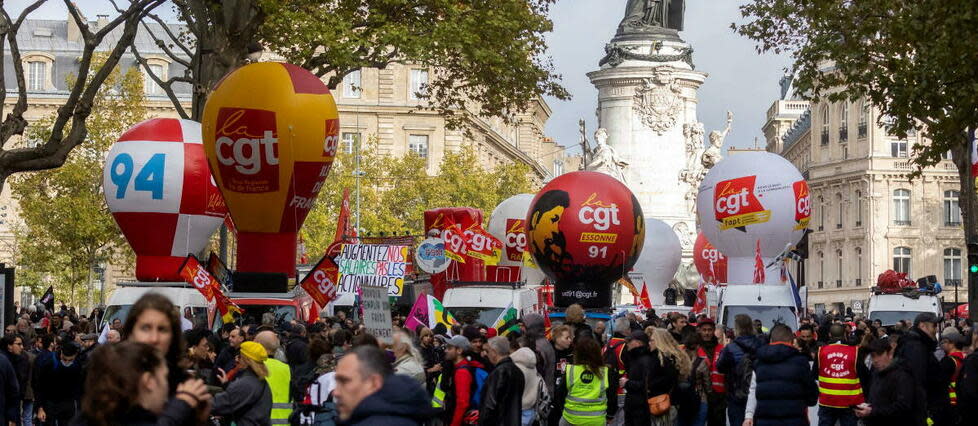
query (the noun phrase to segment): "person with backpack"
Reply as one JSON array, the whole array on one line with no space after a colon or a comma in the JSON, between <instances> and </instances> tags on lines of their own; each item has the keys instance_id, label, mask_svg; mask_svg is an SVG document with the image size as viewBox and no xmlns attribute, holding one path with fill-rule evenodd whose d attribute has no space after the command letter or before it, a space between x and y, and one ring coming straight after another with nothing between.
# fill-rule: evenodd
<instances>
[{"instance_id":1,"label":"person with backpack","mask_svg":"<svg viewBox=\"0 0 978 426\"><path fill-rule=\"evenodd\" d=\"M692 361L692 366L688 376L681 378L679 395L681 399L678 423L681 426L706 426L708 414L708 396L711 391L711 377L710 370L705 357L699 356L701 338L698 332L687 336L683 349Z\"/></svg>"},{"instance_id":2,"label":"person with backpack","mask_svg":"<svg viewBox=\"0 0 978 426\"><path fill-rule=\"evenodd\" d=\"M478 361L470 359L471 347L468 339L460 335L456 335L447 341L445 347L445 358L442 372L436 381L435 389L432 398L432 407L442 410L441 419L446 426L459 426L463 425L468 413L478 408L479 392L488 375L483 365Z\"/></svg>"},{"instance_id":3,"label":"person with backpack","mask_svg":"<svg viewBox=\"0 0 978 426\"><path fill-rule=\"evenodd\" d=\"M626 350L627 338L630 333L630 325L628 319L624 317L617 318L613 325L613 334L603 349L603 356L605 364L609 369L617 372L618 377L627 377L623 355L627 354ZM624 424L624 410L625 390L619 386L616 398L617 402L617 408L615 416L610 425L613 426L620 426Z\"/></svg>"},{"instance_id":4,"label":"person with backpack","mask_svg":"<svg viewBox=\"0 0 978 426\"><path fill-rule=\"evenodd\" d=\"M819 399L818 417L820 426L833 426L837 423L841 426L856 426L858 420L851 408L865 402L864 384L868 383L869 371L864 362L865 356L857 346L847 344L845 330L841 324L834 324L829 327L829 344L819 348L812 369L812 381L818 383Z\"/></svg>"},{"instance_id":5,"label":"person with backpack","mask_svg":"<svg viewBox=\"0 0 978 426\"><path fill-rule=\"evenodd\" d=\"M747 399L753 372L753 365L756 352L762 345L762 340L755 335L755 330L752 318L745 314L737 314L734 319L734 325L735 339L724 347L717 362L717 368L720 373L725 375L726 382L725 386L727 398L727 415L731 425L741 425L744 421Z\"/></svg>"},{"instance_id":6,"label":"person with backpack","mask_svg":"<svg viewBox=\"0 0 978 426\"><path fill-rule=\"evenodd\" d=\"M756 357L745 414L744 426L790 426L807 424L807 407L815 405L818 400L819 393L814 381L810 380L809 375L810 370L808 358L794 346L794 334L788 325L776 324L771 330L771 343L758 349L756 353Z\"/></svg>"},{"instance_id":7,"label":"person with backpack","mask_svg":"<svg viewBox=\"0 0 978 426\"><path fill-rule=\"evenodd\" d=\"M949 383L948 390L950 409L948 417L952 424L958 424L960 416L957 391L958 385L957 383L963 367L965 356L963 350L967 343L965 337L958 333L946 333L942 336L941 345L946 355L939 363L942 376Z\"/></svg>"},{"instance_id":8,"label":"person with backpack","mask_svg":"<svg viewBox=\"0 0 978 426\"><path fill-rule=\"evenodd\" d=\"M536 408L539 395L540 382L542 379L536 368L537 362L537 357L529 347L522 347L511 354L510 357L523 374L525 384L522 396L522 413L521 426L530 426L536 418Z\"/></svg>"},{"instance_id":9,"label":"person with backpack","mask_svg":"<svg viewBox=\"0 0 978 426\"><path fill-rule=\"evenodd\" d=\"M517 425L521 423L522 411L522 398L525 382L522 373L509 356L511 352L511 346L509 341L506 337L499 336L489 339L486 345L487 357L494 366L481 391L481 400L479 406L479 426Z\"/></svg>"}]
</instances>

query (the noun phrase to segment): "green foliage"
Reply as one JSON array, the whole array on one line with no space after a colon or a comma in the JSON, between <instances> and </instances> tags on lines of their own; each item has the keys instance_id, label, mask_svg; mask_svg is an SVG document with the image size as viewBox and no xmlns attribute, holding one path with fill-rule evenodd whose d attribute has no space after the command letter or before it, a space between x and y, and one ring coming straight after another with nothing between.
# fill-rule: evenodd
<instances>
[{"instance_id":1,"label":"green foliage","mask_svg":"<svg viewBox=\"0 0 978 426\"><path fill-rule=\"evenodd\" d=\"M126 74L114 69L94 99L92 113L87 119L88 139L76 148L61 168L20 174L12 178L11 189L18 202L24 226L16 231L17 264L26 273L24 281L37 292L53 284L59 297L75 306L86 295L90 266L111 260L118 266L131 265L131 252L106 206L102 193L102 170L106 153L124 130L146 118L142 79L138 69L130 68ZM47 140L54 116L39 121L28 128L26 140Z\"/></svg>"},{"instance_id":2,"label":"green foliage","mask_svg":"<svg viewBox=\"0 0 978 426\"><path fill-rule=\"evenodd\" d=\"M421 235L424 227L423 211L440 207L474 207L482 210L486 218L500 202L516 194L536 191L529 177L530 170L525 164L511 163L488 171L482 167L473 148L467 147L455 152L447 152L443 158L437 175L429 176L426 170L427 160L412 153L401 157L395 157L379 153L375 139L364 144L361 150L361 228L376 235L380 232ZM355 214L355 155L341 152L301 231L308 251L314 259L333 242L344 187L351 190L351 221Z\"/></svg>"},{"instance_id":3,"label":"green foliage","mask_svg":"<svg viewBox=\"0 0 978 426\"><path fill-rule=\"evenodd\" d=\"M549 95L563 100L571 96L558 82L559 78L546 54L544 33L552 30L552 23L547 17L550 5L557 0L414 0L339 0L324 3L320 0L259 0L266 19L259 32L267 49L280 53L289 61L298 64L321 76L330 75L329 85L334 88L347 73L365 67L383 68L393 62L416 64L436 69L420 98L429 99L429 106L447 116L450 126L458 126L462 118L458 112L467 106L475 108L479 115L509 118L512 113L523 110L540 95Z\"/></svg>"},{"instance_id":4,"label":"green foliage","mask_svg":"<svg viewBox=\"0 0 978 426\"><path fill-rule=\"evenodd\" d=\"M732 27L739 33L758 42L758 51L789 52L795 61L796 87L812 99L819 99L838 88L845 89L829 96L829 100L854 99L865 96L887 116L889 132L904 138L909 130L925 127L930 145L914 145L912 159L917 166L916 175L925 167L939 163L942 154L950 151L969 153L965 131L969 126L978 125L978 44L978 13L974 0L860 0L856 1L820 0L754 0L740 9L747 24ZM954 155L960 157L959 169L967 156Z\"/></svg>"}]
</instances>

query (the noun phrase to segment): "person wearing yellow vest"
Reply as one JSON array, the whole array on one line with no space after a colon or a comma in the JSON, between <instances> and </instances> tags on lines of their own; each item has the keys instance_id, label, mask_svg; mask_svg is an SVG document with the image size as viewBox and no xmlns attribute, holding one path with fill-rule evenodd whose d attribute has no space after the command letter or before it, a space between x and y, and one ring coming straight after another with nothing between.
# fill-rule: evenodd
<instances>
[{"instance_id":1,"label":"person wearing yellow vest","mask_svg":"<svg viewBox=\"0 0 978 426\"><path fill-rule=\"evenodd\" d=\"M566 397L560 422L560 426L569 425L602 426L614 418L618 408L617 401L617 383L609 381L609 368L603 364L600 345L592 338L580 338L574 345L574 364L567 367L564 373L564 381L559 385L566 388Z\"/></svg>"},{"instance_id":2,"label":"person wearing yellow vest","mask_svg":"<svg viewBox=\"0 0 978 426\"><path fill-rule=\"evenodd\" d=\"M279 348L280 342L276 334L272 331L262 331L255 336L254 340L263 346L268 354L264 364L268 370L267 380L272 392L271 424L289 424L288 419L292 412L292 407L290 395L291 372L288 365L272 357Z\"/></svg>"},{"instance_id":3,"label":"person wearing yellow vest","mask_svg":"<svg viewBox=\"0 0 978 426\"><path fill-rule=\"evenodd\" d=\"M865 403L862 382L869 374L868 369L863 361L865 357L856 346L844 343L845 330L841 324L833 324L829 331L829 344L819 348L813 367L813 375L818 384L819 394L819 405L818 414L820 426L833 426L837 423L841 426L856 426L858 421L851 407Z\"/></svg>"},{"instance_id":4,"label":"person wearing yellow vest","mask_svg":"<svg viewBox=\"0 0 978 426\"><path fill-rule=\"evenodd\" d=\"M940 362L940 370L943 379L949 383L948 390L951 411L949 421L953 424L957 424L960 417L960 413L958 407L957 383L964 363L965 355L963 351L967 343L967 339L959 333L944 334L941 339L941 346L946 355Z\"/></svg>"}]
</instances>

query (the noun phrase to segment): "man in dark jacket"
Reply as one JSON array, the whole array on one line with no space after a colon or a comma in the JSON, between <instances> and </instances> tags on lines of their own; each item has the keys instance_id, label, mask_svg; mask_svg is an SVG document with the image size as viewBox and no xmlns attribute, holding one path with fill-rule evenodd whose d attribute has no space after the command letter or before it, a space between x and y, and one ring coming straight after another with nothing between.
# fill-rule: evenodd
<instances>
[{"instance_id":1,"label":"man in dark jacket","mask_svg":"<svg viewBox=\"0 0 978 426\"><path fill-rule=\"evenodd\" d=\"M20 401L21 390L18 384L18 378L13 366L6 356L0 354L0 386L3 386L0 390L0 418L4 425L9 424L19 424Z\"/></svg>"},{"instance_id":2,"label":"man in dark jacket","mask_svg":"<svg viewBox=\"0 0 978 426\"><path fill-rule=\"evenodd\" d=\"M810 370L808 358L793 346L794 335L791 329L782 323L771 328L771 344L762 347L757 350L757 357L749 395L745 412L746 425L769 426L780 426L801 425L807 422L806 407L815 405L818 398L818 388L808 376Z\"/></svg>"},{"instance_id":3,"label":"man in dark jacket","mask_svg":"<svg viewBox=\"0 0 978 426\"><path fill-rule=\"evenodd\" d=\"M654 361L649 348L649 336L642 331L635 330L630 336L626 347L628 352L626 358L627 378L621 378L621 386L626 389L625 400L623 405L625 425L649 425L649 410L647 402L647 384Z\"/></svg>"},{"instance_id":4,"label":"man in dark jacket","mask_svg":"<svg viewBox=\"0 0 978 426\"><path fill-rule=\"evenodd\" d=\"M735 315L734 324L736 339L724 347L717 362L717 368L720 373L725 375L726 384L725 388L727 397L727 413L731 425L739 425L743 424L746 407L746 397L738 397L738 392L747 395L749 389L740 389L743 385L738 383L737 368L743 362L746 356L753 356L763 344L760 338L754 335L754 325L750 316L743 314Z\"/></svg>"},{"instance_id":5,"label":"man in dark jacket","mask_svg":"<svg viewBox=\"0 0 978 426\"><path fill-rule=\"evenodd\" d=\"M874 369L872 383L867 398L867 402L855 408L856 416L862 418L867 426L921 426L926 425L925 397L921 388L915 383L915 379L907 363L900 359L894 359L894 351L887 337L872 342L869 347Z\"/></svg>"},{"instance_id":6,"label":"man in dark jacket","mask_svg":"<svg viewBox=\"0 0 978 426\"><path fill-rule=\"evenodd\" d=\"M945 426L950 421L944 417L949 413L949 396L947 391L949 384L946 380L942 380L939 363L934 354L937 347L936 335L939 322L938 317L932 313L920 313L915 319L911 330L899 340L894 356L902 360L906 363L914 377L915 384L922 389L926 396L926 411L934 421L935 426Z\"/></svg>"},{"instance_id":7,"label":"man in dark jacket","mask_svg":"<svg viewBox=\"0 0 978 426\"><path fill-rule=\"evenodd\" d=\"M502 425L521 425L522 397L525 381L522 371L509 359L510 350L510 344L507 338L499 336L490 339L487 343L487 357L495 366L486 380L479 409L479 425L497 426Z\"/></svg>"},{"instance_id":8,"label":"man in dark jacket","mask_svg":"<svg viewBox=\"0 0 978 426\"><path fill-rule=\"evenodd\" d=\"M961 425L971 425L978 424L978 352L974 352L965 358L957 382L958 411L961 418Z\"/></svg>"},{"instance_id":9,"label":"man in dark jacket","mask_svg":"<svg viewBox=\"0 0 978 426\"><path fill-rule=\"evenodd\" d=\"M333 393L343 426L419 426L434 415L430 399L424 389L414 380L405 376L394 375L392 367L383 351L372 345L361 345L352 349L341 358L336 369L336 388Z\"/></svg>"},{"instance_id":10,"label":"man in dark jacket","mask_svg":"<svg viewBox=\"0 0 978 426\"><path fill-rule=\"evenodd\" d=\"M47 424L67 424L74 417L83 385L83 371L80 364L76 359L80 352L80 348L75 342L65 342L57 354L53 352L48 352L36 360L35 369L38 373L35 377L34 386L36 405L38 409L38 418Z\"/></svg>"},{"instance_id":11,"label":"man in dark jacket","mask_svg":"<svg viewBox=\"0 0 978 426\"><path fill-rule=\"evenodd\" d=\"M309 357L308 350L309 342L306 336L306 328L301 324L293 324L291 327L291 336L289 341L285 347L285 353L288 365L294 369L298 366L304 364L309 361Z\"/></svg>"}]
</instances>

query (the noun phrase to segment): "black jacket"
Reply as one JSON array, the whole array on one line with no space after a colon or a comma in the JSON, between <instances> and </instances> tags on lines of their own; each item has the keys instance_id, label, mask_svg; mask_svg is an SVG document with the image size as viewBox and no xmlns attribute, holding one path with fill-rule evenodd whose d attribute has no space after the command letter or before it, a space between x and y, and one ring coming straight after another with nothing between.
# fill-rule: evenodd
<instances>
[{"instance_id":1,"label":"black jacket","mask_svg":"<svg viewBox=\"0 0 978 426\"><path fill-rule=\"evenodd\" d=\"M479 425L497 426L502 425L521 425L522 395L525 384L525 380L521 370L515 365L509 357L505 357L497 363L485 382L479 409Z\"/></svg>"},{"instance_id":2,"label":"black jacket","mask_svg":"<svg viewBox=\"0 0 978 426\"><path fill-rule=\"evenodd\" d=\"M678 370L668 357L664 366L660 360L658 351L649 351L648 347L643 345L629 350L627 360L628 380L625 385L626 393L624 405L624 411L627 422L631 420L649 416L647 399L651 397L674 392L678 383Z\"/></svg>"},{"instance_id":3,"label":"black jacket","mask_svg":"<svg viewBox=\"0 0 978 426\"><path fill-rule=\"evenodd\" d=\"M19 423L20 396L21 392L13 365L10 362L7 357L0 354L0 386L3 386L0 390L0 419L2 419L4 424L11 422Z\"/></svg>"},{"instance_id":4,"label":"black jacket","mask_svg":"<svg viewBox=\"0 0 978 426\"><path fill-rule=\"evenodd\" d=\"M433 417L435 413L431 406L431 402L425 390L415 381L409 377L397 375L390 375L385 379L381 389L365 398L354 408L350 418L341 424L351 426L419 426L425 421Z\"/></svg>"},{"instance_id":5,"label":"black jacket","mask_svg":"<svg viewBox=\"0 0 978 426\"><path fill-rule=\"evenodd\" d=\"M888 367L880 371L874 371L872 385L867 396L867 402L871 407L871 414L864 419L867 426L921 426L926 425L926 418L924 396L921 388L916 385L914 376L908 364L903 360L896 357Z\"/></svg>"},{"instance_id":6,"label":"black jacket","mask_svg":"<svg viewBox=\"0 0 978 426\"><path fill-rule=\"evenodd\" d=\"M35 360L33 384L37 405L49 412L51 406L80 400L81 392L83 385L83 372L81 364L77 360L69 366L64 366L56 352L45 352Z\"/></svg>"},{"instance_id":7,"label":"black jacket","mask_svg":"<svg viewBox=\"0 0 978 426\"><path fill-rule=\"evenodd\" d=\"M900 339L893 357L902 359L906 364L913 375L916 384L924 390L928 407L946 407L949 403L949 396L947 391L949 383L942 379L939 363L934 353L938 343L925 333L915 327Z\"/></svg>"},{"instance_id":8,"label":"black jacket","mask_svg":"<svg viewBox=\"0 0 978 426\"><path fill-rule=\"evenodd\" d=\"M763 342L759 337L755 336L746 335L736 337L734 341L726 345L722 350L717 362L717 368L719 373L726 375L725 380L726 392L728 401L734 401L734 390L737 385L735 372L737 367L744 357L745 353L743 348L750 348L755 351L763 346ZM743 405L747 400L737 401Z\"/></svg>"},{"instance_id":9,"label":"black jacket","mask_svg":"<svg viewBox=\"0 0 978 426\"><path fill-rule=\"evenodd\" d=\"M234 422L239 426L264 425L270 424L270 417L272 406L272 395L270 387L265 379L261 379L250 370L244 368L228 386L226 391L216 394L213 399L211 413L215 415L225 417Z\"/></svg>"},{"instance_id":10,"label":"black jacket","mask_svg":"<svg viewBox=\"0 0 978 426\"><path fill-rule=\"evenodd\" d=\"M757 405L754 415L755 424L759 426L768 425L798 425L807 423L806 407L816 405L818 397L818 389L815 382L811 380L809 373L810 369L807 357L794 347L782 344L772 344L757 349L757 361L754 369Z\"/></svg>"},{"instance_id":11,"label":"black jacket","mask_svg":"<svg viewBox=\"0 0 978 426\"><path fill-rule=\"evenodd\" d=\"M294 336L288 343L285 348L285 353L288 365L294 369L296 367L309 361L308 346L308 339L303 336Z\"/></svg>"},{"instance_id":12,"label":"black jacket","mask_svg":"<svg viewBox=\"0 0 978 426\"><path fill-rule=\"evenodd\" d=\"M140 426L190 426L196 424L196 411L184 401L174 398L169 401L164 408L163 412L158 416L140 407L135 408L113 420L113 425ZM87 426L91 424L89 420L82 414L71 420L70 426Z\"/></svg>"},{"instance_id":13,"label":"black jacket","mask_svg":"<svg viewBox=\"0 0 978 426\"><path fill-rule=\"evenodd\" d=\"M962 420L961 424L978 424L978 353L973 353L965 358L957 383L958 409Z\"/></svg>"}]
</instances>

